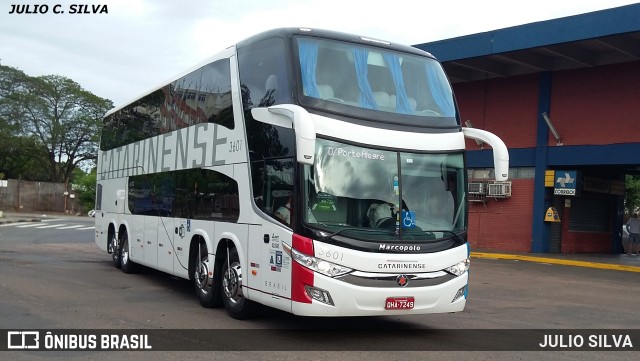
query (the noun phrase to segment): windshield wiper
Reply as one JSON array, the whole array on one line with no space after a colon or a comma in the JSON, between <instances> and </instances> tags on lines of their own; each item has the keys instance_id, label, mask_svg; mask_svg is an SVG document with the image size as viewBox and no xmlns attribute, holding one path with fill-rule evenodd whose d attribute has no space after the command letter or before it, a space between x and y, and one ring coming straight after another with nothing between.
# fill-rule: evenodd
<instances>
[{"instance_id":1,"label":"windshield wiper","mask_svg":"<svg viewBox=\"0 0 640 361\"><path fill-rule=\"evenodd\" d=\"M371 229L365 228L351 227L347 227L334 232L324 236L321 234L326 232L317 230L316 232L320 234L324 241L329 240L345 231L358 231L372 233L381 233L379 232L384 230L382 229Z\"/></svg>"},{"instance_id":2,"label":"windshield wiper","mask_svg":"<svg viewBox=\"0 0 640 361\"><path fill-rule=\"evenodd\" d=\"M388 233L389 229L375 229L352 227L347 227L331 233L327 235L323 235L327 231L317 230L314 231L325 241L329 240L336 236L341 234L346 231L362 232L371 233L383 234ZM438 232L450 234L454 238L461 244L465 241L456 233L450 230L427 230L423 233L434 233Z\"/></svg>"},{"instance_id":3,"label":"windshield wiper","mask_svg":"<svg viewBox=\"0 0 640 361\"><path fill-rule=\"evenodd\" d=\"M456 233L450 230L422 230L426 233L434 233L439 232L451 234L460 244L464 243L464 240Z\"/></svg>"}]
</instances>

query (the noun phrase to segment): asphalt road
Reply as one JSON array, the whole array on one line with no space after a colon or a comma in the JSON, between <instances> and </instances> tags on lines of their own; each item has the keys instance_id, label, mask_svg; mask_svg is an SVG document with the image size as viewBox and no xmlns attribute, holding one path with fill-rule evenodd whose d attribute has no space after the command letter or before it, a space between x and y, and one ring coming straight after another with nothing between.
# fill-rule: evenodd
<instances>
[{"instance_id":1,"label":"asphalt road","mask_svg":"<svg viewBox=\"0 0 640 361\"><path fill-rule=\"evenodd\" d=\"M165 342L175 349L206 338L216 346L206 354L215 359L336 359L353 360L424 359L534 359L539 360L636 359L640 348L640 339L632 339L632 352L609 352L579 351L541 352L499 351L465 352L496 343L498 337L506 341L531 337L535 340L519 340L531 346L543 341L537 331L531 334L517 330L549 329L579 332L590 329L610 329L622 335L640 327L640 280L635 273L514 261L473 259L469 297L465 312L454 314L333 319L298 317L267 308L254 320L240 321L229 318L223 309L206 309L199 306L191 284L148 269L130 276L113 267L109 255L100 252L93 242L92 219L83 216L44 221L41 226L0 225L0 329L118 329L147 330L202 329L206 331L167 332ZM90 351L86 352L60 351L54 352L0 351L0 360L41 359L55 358L109 360L123 357L123 352ZM202 352L147 352L125 353L135 359L172 360L178 357L182 360L202 359ZM460 350L434 353L433 349ZM477 330L467 333L451 330Z\"/></svg>"}]
</instances>

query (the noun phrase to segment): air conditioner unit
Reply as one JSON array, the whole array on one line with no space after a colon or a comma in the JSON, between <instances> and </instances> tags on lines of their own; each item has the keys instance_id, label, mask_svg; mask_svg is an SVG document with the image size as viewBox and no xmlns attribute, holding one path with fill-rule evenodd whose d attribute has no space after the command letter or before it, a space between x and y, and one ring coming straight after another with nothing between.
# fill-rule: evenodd
<instances>
[{"instance_id":1,"label":"air conditioner unit","mask_svg":"<svg viewBox=\"0 0 640 361\"><path fill-rule=\"evenodd\" d=\"M488 185L488 196L496 198L507 198L511 196L511 182L499 182L493 183Z\"/></svg>"},{"instance_id":2,"label":"air conditioner unit","mask_svg":"<svg viewBox=\"0 0 640 361\"><path fill-rule=\"evenodd\" d=\"M476 195L485 195L486 193L486 183L473 182L469 182L471 183L468 183L468 190L469 194Z\"/></svg>"}]
</instances>

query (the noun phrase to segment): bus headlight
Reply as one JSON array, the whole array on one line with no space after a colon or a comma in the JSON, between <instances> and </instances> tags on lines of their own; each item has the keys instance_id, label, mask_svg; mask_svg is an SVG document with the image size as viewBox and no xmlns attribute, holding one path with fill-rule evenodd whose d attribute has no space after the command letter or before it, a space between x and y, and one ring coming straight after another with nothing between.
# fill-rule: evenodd
<instances>
[{"instance_id":1,"label":"bus headlight","mask_svg":"<svg viewBox=\"0 0 640 361\"><path fill-rule=\"evenodd\" d=\"M468 258L456 264L444 269L444 271L445 271L452 274L456 276L459 276L463 274L467 271L468 271L470 264L470 259Z\"/></svg>"},{"instance_id":2,"label":"bus headlight","mask_svg":"<svg viewBox=\"0 0 640 361\"><path fill-rule=\"evenodd\" d=\"M283 247L286 253L290 254L294 261L311 270L330 277L336 277L353 271L353 269L346 267L324 260L312 256L306 255L294 249L283 241Z\"/></svg>"}]
</instances>

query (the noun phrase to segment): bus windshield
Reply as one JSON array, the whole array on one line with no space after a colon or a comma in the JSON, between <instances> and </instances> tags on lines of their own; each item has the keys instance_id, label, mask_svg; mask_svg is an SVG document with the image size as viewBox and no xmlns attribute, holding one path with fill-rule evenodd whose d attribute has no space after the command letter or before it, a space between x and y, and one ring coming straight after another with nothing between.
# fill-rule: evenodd
<instances>
[{"instance_id":1,"label":"bus windshield","mask_svg":"<svg viewBox=\"0 0 640 361\"><path fill-rule=\"evenodd\" d=\"M456 112L451 87L440 64L435 59L384 49L364 46L359 44L304 37L296 37L297 55L300 70L301 103L309 107L347 114L361 114L364 109L374 112L367 115L368 119L377 116L391 122L396 121L398 116L412 116L410 122L416 125L432 125L448 127L457 125Z\"/></svg>"},{"instance_id":2,"label":"bus windshield","mask_svg":"<svg viewBox=\"0 0 640 361\"><path fill-rule=\"evenodd\" d=\"M342 236L374 241L429 241L454 237L466 230L463 157L462 153L432 154L421 154L372 149L317 138L315 165L304 167L304 205L308 210L304 216L305 223L330 234L339 232Z\"/></svg>"}]
</instances>

